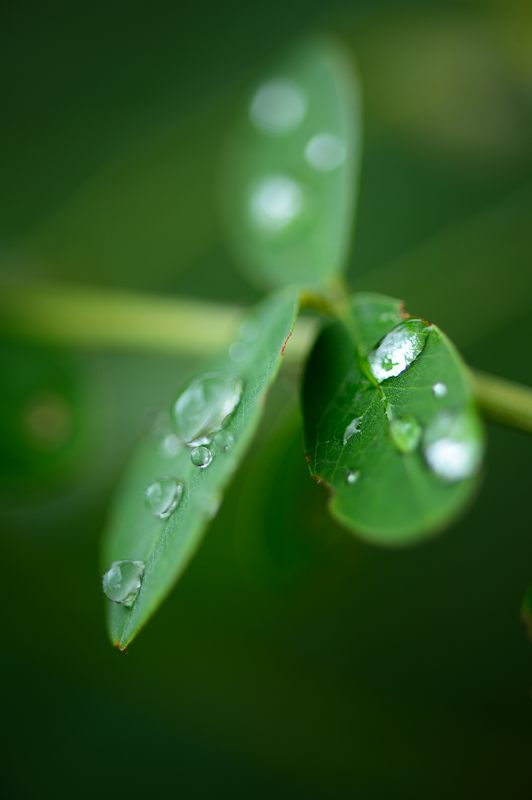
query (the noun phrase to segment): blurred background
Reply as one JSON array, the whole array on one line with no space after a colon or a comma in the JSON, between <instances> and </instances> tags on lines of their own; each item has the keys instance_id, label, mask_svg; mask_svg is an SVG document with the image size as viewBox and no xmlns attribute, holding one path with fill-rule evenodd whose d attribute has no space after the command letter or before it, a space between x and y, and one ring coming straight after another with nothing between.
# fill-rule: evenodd
<instances>
[{"instance_id":1,"label":"blurred background","mask_svg":"<svg viewBox=\"0 0 532 800\"><path fill-rule=\"evenodd\" d=\"M486 477L476 504L458 525L426 545L395 551L367 546L336 526L326 515L323 492L306 477L298 415L297 378L281 375L254 447L193 563L163 607L124 656L112 649L106 637L99 567L99 544L114 487L150 411L165 404L198 362L161 355L45 346L3 333L0 337L0 513L3 610L0 663L3 730L1 786L5 798L141 796L280 798L531 798L531 651L519 615L520 602L532 575L532 538L530 529L531 443L525 434L490 426ZM123 289L248 305L261 295L235 269L220 232L215 203L220 148L243 93L272 57L307 31L332 31L358 60L365 94L365 144L356 237L349 264L351 286L404 296L409 310L434 320L452 336L472 366L532 385L532 5L528 1L286 0L282 3L99 2L84 4L4 1L1 6L0 266L4 280Z\"/></svg>"}]
</instances>

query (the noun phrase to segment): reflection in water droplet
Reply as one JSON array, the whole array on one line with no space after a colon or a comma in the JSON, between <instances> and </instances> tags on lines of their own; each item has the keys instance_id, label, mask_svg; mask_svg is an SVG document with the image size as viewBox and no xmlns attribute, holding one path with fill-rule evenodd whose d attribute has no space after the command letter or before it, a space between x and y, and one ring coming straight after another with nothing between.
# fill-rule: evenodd
<instances>
[{"instance_id":1,"label":"reflection in water droplet","mask_svg":"<svg viewBox=\"0 0 532 800\"><path fill-rule=\"evenodd\" d=\"M446 396L448 392L448 388L446 384L442 382L438 382L433 385L432 389L433 395L437 398L442 398Z\"/></svg>"},{"instance_id":2,"label":"reflection in water droplet","mask_svg":"<svg viewBox=\"0 0 532 800\"><path fill-rule=\"evenodd\" d=\"M272 135L284 135L298 127L304 118L306 111L306 100L304 94L295 83L287 80L277 79L266 83L259 87L252 99L249 111L251 121L261 132Z\"/></svg>"},{"instance_id":3,"label":"reflection in water droplet","mask_svg":"<svg viewBox=\"0 0 532 800\"><path fill-rule=\"evenodd\" d=\"M432 471L445 482L453 482L463 480L470 477L476 473L481 465L482 455L482 436L479 423L475 416L471 413L455 413L443 412L435 417L426 429L423 441L423 448L426 461Z\"/></svg>"},{"instance_id":4,"label":"reflection in water droplet","mask_svg":"<svg viewBox=\"0 0 532 800\"><path fill-rule=\"evenodd\" d=\"M243 383L240 379L215 373L209 373L191 382L185 389L175 402L172 409L172 416L175 430L180 439L186 444L193 447L209 443L213 435L222 428L223 424L236 409L241 399L243 388Z\"/></svg>"},{"instance_id":5,"label":"reflection in water droplet","mask_svg":"<svg viewBox=\"0 0 532 800\"><path fill-rule=\"evenodd\" d=\"M345 478L347 485L353 485L357 483L360 477L360 470L347 470Z\"/></svg>"},{"instance_id":6,"label":"reflection in water droplet","mask_svg":"<svg viewBox=\"0 0 532 800\"><path fill-rule=\"evenodd\" d=\"M363 417L361 416L355 418L349 423L345 429L343 436L343 445L345 446L349 440L356 434L361 433L361 424Z\"/></svg>"},{"instance_id":7,"label":"reflection in water droplet","mask_svg":"<svg viewBox=\"0 0 532 800\"><path fill-rule=\"evenodd\" d=\"M205 446L200 446L192 449L190 454L191 460L193 464L201 469L207 468L211 463L213 459L213 455L211 450Z\"/></svg>"},{"instance_id":8,"label":"reflection in water droplet","mask_svg":"<svg viewBox=\"0 0 532 800\"><path fill-rule=\"evenodd\" d=\"M216 447L220 452L226 452L233 446L234 442L234 437L231 432L226 430L222 430L218 433L217 433L213 440Z\"/></svg>"},{"instance_id":9,"label":"reflection in water droplet","mask_svg":"<svg viewBox=\"0 0 532 800\"><path fill-rule=\"evenodd\" d=\"M396 416L392 413L388 412L390 434L393 442L399 451L403 453L409 453L414 451L417 447L421 438L422 432L421 426L413 416Z\"/></svg>"},{"instance_id":10,"label":"reflection in water droplet","mask_svg":"<svg viewBox=\"0 0 532 800\"><path fill-rule=\"evenodd\" d=\"M411 366L423 350L429 333L426 324L421 320L411 319L400 324L384 337L377 347L369 353L368 360L370 368L376 380L380 383L389 378L398 376Z\"/></svg>"},{"instance_id":11,"label":"reflection in water droplet","mask_svg":"<svg viewBox=\"0 0 532 800\"><path fill-rule=\"evenodd\" d=\"M164 458L170 458L175 457L180 450L182 445L178 437L172 433L168 433L162 440L159 447L159 453Z\"/></svg>"},{"instance_id":12,"label":"reflection in water droplet","mask_svg":"<svg viewBox=\"0 0 532 800\"><path fill-rule=\"evenodd\" d=\"M263 180L255 187L251 197L250 206L251 219L260 230L270 235L280 234L292 224L303 212L305 201L303 188L292 179L284 175L273 175Z\"/></svg>"},{"instance_id":13,"label":"reflection in water droplet","mask_svg":"<svg viewBox=\"0 0 532 800\"><path fill-rule=\"evenodd\" d=\"M241 342L237 341L231 344L229 348L229 355L231 359L236 362L241 362L245 360L248 356L249 351L247 345Z\"/></svg>"},{"instance_id":14,"label":"reflection in water droplet","mask_svg":"<svg viewBox=\"0 0 532 800\"><path fill-rule=\"evenodd\" d=\"M144 572L145 566L144 562L131 560L120 560L113 563L109 569L103 576L102 583L104 593L108 599L115 603L130 607L133 605L140 589Z\"/></svg>"},{"instance_id":15,"label":"reflection in water droplet","mask_svg":"<svg viewBox=\"0 0 532 800\"><path fill-rule=\"evenodd\" d=\"M145 503L147 508L157 517L161 519L165 519L169 517L180 502L183 492L184 487L182 482L170 477L162 477L152 482L145 490Z\"/></svg>"},{"instance_id":16,"label":"reflection in water droplet","mask_svg":"<svg viewBox=\"0 0 532 800\"><path fill-rule=\"evenodd\" d=\"M305 157L310 166L319 171L324 172L332 171L337 168L344 162L346 155L346 150L342 141L334 133L319 133L311 138L307 144L305 150Z\"/></svg>"}]
</instances>

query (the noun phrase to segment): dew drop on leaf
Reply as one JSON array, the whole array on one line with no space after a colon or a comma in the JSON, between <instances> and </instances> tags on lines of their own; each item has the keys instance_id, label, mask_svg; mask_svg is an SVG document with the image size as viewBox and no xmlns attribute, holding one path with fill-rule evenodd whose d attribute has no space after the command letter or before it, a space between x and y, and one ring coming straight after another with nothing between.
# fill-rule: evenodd
<instances>
[{"instance_id":1,"label":"dew drop on leaf","mask_svg":"<svg viewBox=\"0 0 532 800\"><path fill-rule=\"evenodd\" d=\"M108 599L115 603L130 607L133 605L140 589L144 572L145 566L144 562L132 560L122 560L113 562L110 568L103 576L102 583L104 593Z\"/></svg>"},{"instance_id":2,"label":"dew drop on leaf","mask_svg":"<svg viewBox=\"0 0 532 800\"><path fill-rule=\"evenodd\" d=\"M192 463L199 468L204 469L208 467L211 463L213 459L213 455L211 450L205 446L199 446L192 449L190 455Z\"/></svg>"},{"instance_id":3,"label":"dew drop on leaf","mask_svg":"<svg viewBox=\"0 0 532 800\"><path fill-rule=\"evenodd\" d=\"M442 412L433 419L426 428L423 440L423 450L426 462L433 473L446 482L451 483L471 477L477 472L481 464L482 456L482 436L479 424L475 416L471 413L458 413Z\"/></svg>"},{"instance_id":4,"label":"dew drop on leaf","mask_svg":"<svg viewBox=\"0 0 532 800\"><path fill-rule=\"evenodd\" d=\"M355 435L361 432L361 424L363 417L361 416L355 418L349 423L345 429L343 436L343 445L345 446L350 439Z\"/></svg>"},{"instance_id":5,"label":"dew drop on leaf","mask_svg":"<svg viewBox=\"0 0 532 800\"><path fill-rule=\"evenodd\" d=\"M345 478L347 485L353 485L357 483L360 477L360 470L347 470Z\"/></svg>"},{"instance_id":6,"label":"dew drop on leaf","mask_svg":"<svg viewBox=\"0 0 532 800\"><path fill-rule=\"evenodd\" d=\"M368 360L371 371L376 380L380 383L389 378L397 376L409 368L422 352L429 334L428 327L422 320L412 319L398 325L382 339L378 346L368 354Z\"/></svg>"},{"instance_id":7,"label":"dew drop on leaf","mask_svg":"<svg viewBox=\"0 0 532 800\"><path fill-rule=\"evenodd\" d=\"M389 428L392 441L398 450L403 453L409 453L414 451L417 447L420 441L422 434L422 430L421 426L414 416L395 416L392 411L388 413L389 421Z\"/></svg>"},{"instance_id":8,"label":"dew drop on leaf","mask_svg":"<svg viewBox=\"0 0 532 800\"><path fill-rule=\"evenodd\" d=\"M243 388L243 382L238 378L223 375L216 373L209 373L191 382L185 389L175 402L172 408L172 417L175 431L181 440L192 448L209 443L213 435L221 429L225 421L233 414L241 399Z\"/></svg>"},{"instance_id":9,"label":"dew drop on leaf","mask_svg":"<svg viewBox=\"0 0 532 800\"><path fill-rule=\"evenodd\" d=\"M446 384L442 382L436 382L432 387L432 392L435 397L439 399L444 398L448 392L448 388Z\"/></svg>"},{"instance_id":10,"label":"dew drop on leaf","mask_svg":"<svg viewBox=\"0 0 532 800\"><path fill-rule=\"evenodd\" d=\"M169 517L177 507L181 499L184 488L183 483L172 477L164 477L156 479L145 489L145 503L147 508L157 517L161 519L165 519Z\"/></svg>"},{"instance_id":11,"label":"dew drop on leaf","mask_svg":"<svg viewBox=\"0 0 532 800\"><path fill-rule=\"evenodd\" d=\"M335 170L345 161L346 155L346 149L342 141L334 133L319 133L311 138L308 142L305 149L305 157L308 164L314 169L320 172L329 172Z\"/></svg>"},{"instance_id":12,"label":"dew drop on leaf","mask_svg":"<svg viewBox=\"0 0 532 800\"><path fill-rule=\"evenodd\" d=\"M228 430L222 430L216 434L213 441L217 449L221 452L226 452L233 446L234 442L234 437Z\"/></svg>"},{"instance_id":13,"label":"dew drop on leaf","mask_svg":"<svg viewBox=\"0 0 532 800\"><path fill-rule=\"evenodd\" d=\"M296 129L303 121L306 111L307 103L304 94L295 82L282 79L277 79L265 83L258 88L252 99L249 110L249 115L253 124L260 132L275 136L282 136Z\"/></svg>"},{"instance_id":14,"label":"dew drop on leaf","mask_svg":"<svg viewBox=\"0 0 532 800\"><path fill-rule=\"evenodd\" d=\"M285 175L273 175L264 179L254 186L250 200L249 211L252 222L259 231L269 237L276 237L281 235L291 228L296 221L301 218L305 209L305 193L303 187L291 178Z\"/></svg>"}]
</instances>

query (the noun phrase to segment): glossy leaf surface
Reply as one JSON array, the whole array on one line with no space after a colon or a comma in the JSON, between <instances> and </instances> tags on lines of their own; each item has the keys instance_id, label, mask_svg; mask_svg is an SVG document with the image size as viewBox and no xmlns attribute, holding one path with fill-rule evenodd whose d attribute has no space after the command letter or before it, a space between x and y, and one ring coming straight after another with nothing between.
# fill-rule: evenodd
<instances>
[{"instance_id":1,"label":"glossy leaf surface","mask_svg":"<svg viewBox=\"0 0 532 800\"><path fill-rule=\"evenodd\" d=\"M406 544L423 538L446 525L463 509L475 489L483 451L483 431L474 405L467 372L453 345L436 326L403 315L400 301L377 295L355 295L342 319L321 332L307 365L304 388L305 441L311 473L331 489L330 511L341 523L369 541L382 544Z\"/></svg>"},{"instance_id":2,"label":"glossy leaf surface","mask_svg":"<svg viewBox=\"0 0 532 800\"><path fill-rule=\"evenodd\" d=\"M255 278L268 285L291 284L317 285L332 281L345 266L353 221L361 138L361 113L358 81L354 67L335 41L317 38L299 45L257 82L247 97L243 115L229 143L222 189L222 204L228 238L241 265Z\"/></svg>"},{"instance_id":3,"label":"glossy leaf surface","mask_svg":"<svg viewBox=\"0 0 532 800\"><path fill-rule=\"evenodd\" d=\"M204 396L211 405L216 383L238 387L225 411L230 411L222 426L212 422L216 415L221 419L219 406L211 416L204 414L200 420L214 431L210 442L204 442L208 435L188 447L177 435L169 413L162 415L154 429L139 446L118 495L104 544L102 567L107 571L114 562L132 561L145 563L140 590L131 608L109 602L108 611L109 632L113 642L123 650L164 599L192 556L210 519L215 515L221 501L223 491L244 455L259 421L266 392L279 367L286 342L293 327L298 301L296 291L284 290L261 303L240 329L240 338L232 343L225 355L201 369L200 374L208 376ZM193 381L183 388L196 393L197 404L171 405L187 415L190 426L200 418L197 381ZM211 459L203 458L205 449L211 454Z\"/></svg>"}]
</instances>

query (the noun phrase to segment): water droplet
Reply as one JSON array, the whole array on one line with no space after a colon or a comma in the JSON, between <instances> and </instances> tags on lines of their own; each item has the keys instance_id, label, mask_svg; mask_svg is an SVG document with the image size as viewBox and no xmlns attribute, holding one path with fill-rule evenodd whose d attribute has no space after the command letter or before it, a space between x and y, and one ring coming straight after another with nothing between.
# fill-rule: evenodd
<instances>
[{"instance_id":1,"label":"water droplet","mask_svg":"<svg viewBox=\"0 0 532 800\"><path fill-rule=\"evenodd\" d=\"M261 181L255 186L251 196L250 207L251 218L259 230L269 235L277 235L284 232L288 228L300 217L304 209L305 203L304 191L301 185L286 175L273 175Z\"/></svg>"},{"instance_id":2,"label":"water droplet","mask_svg":"<svg viewBox=\"0 0 532 800\"><path fill-rule=\"evenodd\" d=\"M176 456L180 450L182 446L181 442L175 434L169 432L161 441L159 449L160 455L164 458L172 458Z\"/></svg>"},{"instance_id":3,"label":"water droplet","mask_svg":"<svg viewBox=\"0 0 532 800\"><path fill-rule=\"evenodd\" d=\"M448 392L448 388L446 384L442 382L438 382L433 385L432 390L433 395L438 399L442 398L446 396Z\"/></svg>"},{"instance_id":4,"label":"water droplet","mask_svg":"<svg viewBox=\"0 0 532 800\"><path fill-rule=\"evenodd\" d=\"M221 429L225 421L233 414L241 399L243 388L243 383L240 379L215 373L210 373L191 382L185 389L175 402L172 409L172 414L175 431L181 440L186 444L193 447L209 443L213 435Z\"/></svg>"},{"instance_id":5,"label":"water droplet","mask_svg":"<svg viewBox=\"0 0 532 800\"><path fill-rule=\"evenodd\" d=\"M471 413L457 413L443 412L435 417L427 427L425 433L423 441L424 456L429 467L438 477L447 482L456 482L470 477L478 471L482 458L482 437L479 424L475 416Z\"/></svg>"},{"instance_id":6,"label":"water droplet","mask_svg":"<svg viewBox=\"0 0 532 800\"><path fill-rule=\"evenodd\" d=\"M361 432L361 424L363 417L361 416L353 419L347 426L344 432L343 437L343 445L345 446L350 439L355 435Z\"/></svg>"},{"instance_id":7,"label":"water droplet","mask_svg":"<svg viewBox=\"0 0 532 800\"><path fill-rule=\"evenodd\" d=\"M236 341L231 344L229 348L229 355L231 359L236 362L241 362L245 360L248 356L249 351L247 346L242 342Z\"/></svg>"},{"instance_id":8,"label":"water droplet","mask_svg":"<svg viewBox=\"0 0 532 800\"><path fill-rule=\"evenodd\" d=\"M403 453L409 453L414 451L417 447L420 441L422 433L422 428L418 421L412 416L396 416L392 413L388 413L390 425L390 434L393 442L399 451Z\"/></svg>"},{"instance_id":9,"label":"water droplet","mask_svg":"<svg viewBox=\"0 0 532 800\"><path fill-rule=\"evenodd\" d=\"M170 477L162 477L152 482L145 490L145 503L147 508L157 517L161 519L165 519L169 517L176 508L180 501L183 493L184 486L182 482Z\"/></svg>"},{"instance_id":10,"label":"water droplet","mask_svg":"<svg viewBox=\"0 0 532 800\"><path fill-rule=\"evenodd\" d=\"M345 478L347 485L353 485L357 483L360 477L360 470L347 470Z\"/></svg>"},{"instance_id":11,"label":"water droplet","mask_svg":"<svg viewBox=\"0 0 532 800\"><path fill-rule=\"evenodd\" d=\"M104 593L108 599L115 603L130 607L133 605L140 589L144 572L145 566L144 562L132 560L122 560L113 562L110 568L103 576L102 583Z\"/></svg>"},{"instance_id":12,"label":"water droplet","mask_svg":"<svg viewBox=\"0 0 532 800\"><path fill-rule=\"evenodd\" d=\"M207 447L202 445L194 448L191 451L191 460L194 465L202 469L207 468L211 463L213 459L213 455L211 450Z\"/></svg>"},{"instance_id":13,"label":"water droplet","mask_svg":"<svg viewBox=\"0 0 532 800\"><path fill-rule=\"evenodd\" d=\"M427 325L421 320L411 319L400 324L384 337L376 348L368 354L368 360L370 368L376 380L380 383L389 378L398 376L411 366L423 350L428 336Z\"/></svg>"},{"instance_id":14,"label":"water droplet","mask_svg":"<svg viewBox=\"0 0 532 800\"><path fill-rule=\"evenodd\" d=\"M220 452L226 452L233 446L234 442L234 437L231 432L222 429L219 433L217 433L213 440L216 447Z\"/></svg>"},{"instance_id":15,"label":"water droplet","mask_svg":"<svg viewBox=\"0 0 532 800\"><path fill-rule=\"evenodd\" d=\"M342 141L334 133L319 133L311 138L308 142L305 149L305 157L310 166L321 172L325 172L332 171L339 167L344 161L346 156L346 150Z\"/></svg>"},{"instance_id":16,"label":"water droplet","mask_svg":"<svg viewBox=\"0 0 532 800\"><path fill-rule=\"evenodd\" d=\"M300 125L306 113L306 100L304 94L295 83L284 79L276 79L268 82L259 87L252 99L250 106L249 113L252 122L261 132L272 135L285 135Z\"/></svg>"}]
</instances>

